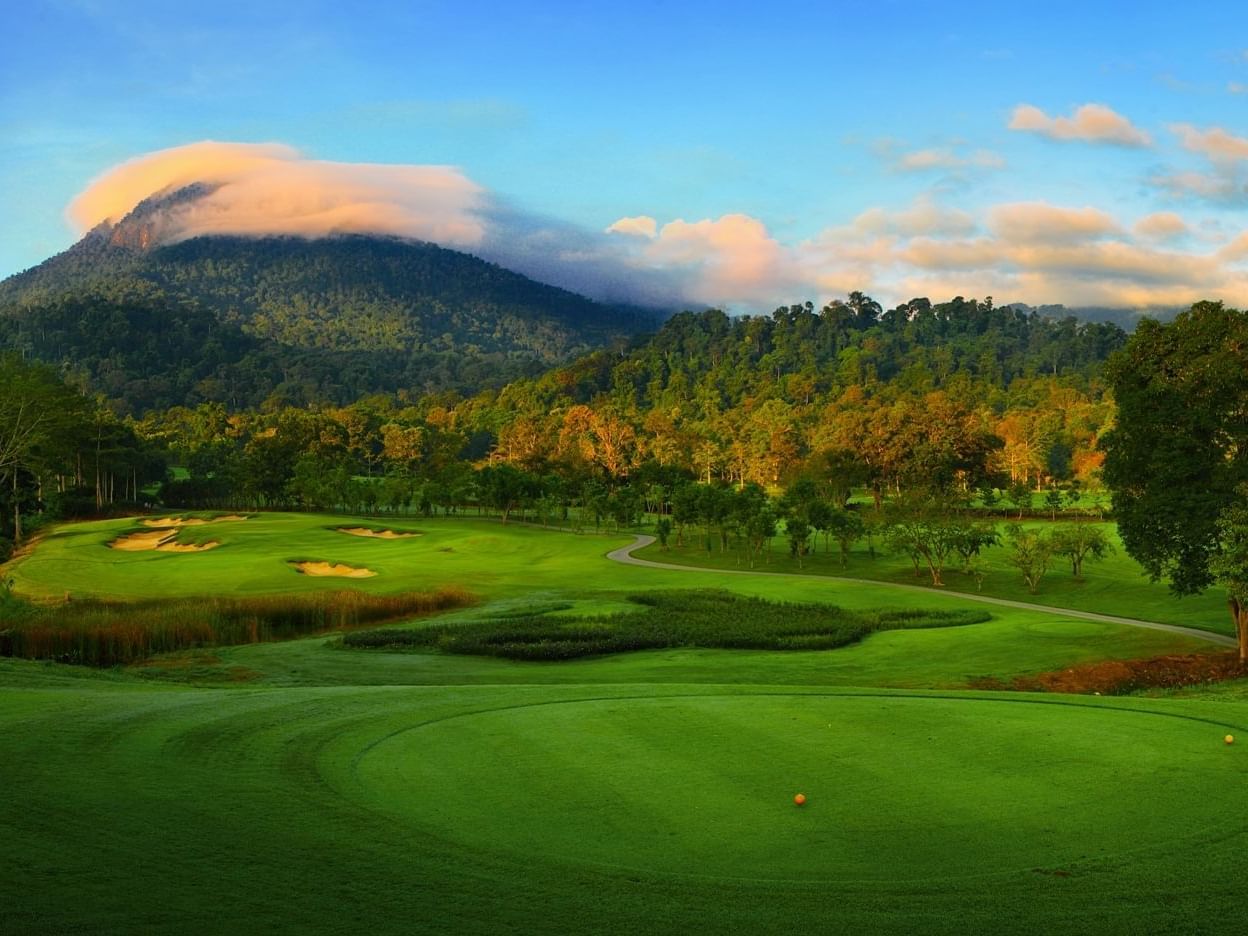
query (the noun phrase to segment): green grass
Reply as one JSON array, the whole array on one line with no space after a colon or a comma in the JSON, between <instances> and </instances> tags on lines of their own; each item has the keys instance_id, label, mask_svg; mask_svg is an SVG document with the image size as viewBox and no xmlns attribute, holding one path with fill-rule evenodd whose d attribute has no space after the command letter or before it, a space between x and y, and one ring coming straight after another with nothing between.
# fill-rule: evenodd
<instances>
[{"instance_id":1,"label":"green grass","mask_svg":"<svg viewBox=\"0 0 1248 936\"><path fill-rule=\"evenodd\" d=\"M1244 820L1234 805L1248 750L1221 745L1222 733L1248 730L1243 707L1211 717L1194 704L1113 700L1073 705L1016 697L665 686L182 689L125 680L48 679L43 665L3 665L0 716L6 795L0 802L8 932L500 932L715 933L847 929L874 932L1126 932L1227 932L1245 887L1225 870L1241 857ZM798 790L811 797L803 810L790 803Z\"/></svg>"},{"instance_id":2,"label":"green grass","mask_svg":"<svg viewBox=\"0 0 1248 936\"><path fill-rule=\"evenodd\" d=\"M593 540L489 520L441 520L422 523L420 537L388 541L337 533L339 526L392 527L379 519L283 513L261 513L241 522L228 522L185 528L180 538L219 541L220 547L202 553L123 552L107 548L107 543L137 528L133 520L115 520L61 526L46 533L34 553L11 568L17 594L36 598L97 597L130 599L150 597L157 586L162 597L191 597L201 595L264 595L337 590L347 584L354 589L381 594L458 584L474 592L501 597L603 576L622 587L642 579L603 565L600 551L629 542L628 535ZM301 575L287 564L295 559L321 561L371 569L379 574L367 579L315 578ZM395 521L394 529L410 528L410 523Z\"/></svg>"},{"instance_id":3,"label":"green grass","mask_svg":"<svg viewBox=\"0 0 1248 936\"><path fill-rule=\"evenodd\" d=\"M326 637L183 651L132 668L101 670L0 658L0 867L4 868L0 932L11 933L691 933L791 932L950 933L1236 933L1248 885L1226 870L1242 859L1248 824L1239 805L1248 744L1223 745L1226 732L1248 739L1248 696L1228 690L1217 698L1105 699L964 691L968 679L1049 671L1085 662L1208 648L1183 636L994 606L990 620L961 627L876 632L835 651L669 648L551 663L422 652L348 652ZM102 545L133 522L62 527L10 571L21 594L51 599L63 594L138 601L160 595L318 595L347 586L378 596L450 585L481 595L482 605L403 626L411 632L541 618L558 627L587 617L654 614L628 599L640 592L670 606L692 587L798 605L833 605L858 615L882 607L947 614L985 610L950 593L901 591L816 577L798 579L630 568L602 557L628 537L575 536L472 520L422 522L423 537L386 542L333 533L343 518L267 515L208 528L223 547L200 554L117 553ZM294 555L378 569L372 580L307 579L284 566ZM1094 610L1121 614L1107 591Z\"/></svg>"},{"instance_id":4,"label":"green grass","mask_svg":"<svg viewBox=\"0 0 1248 936\"><path fill-rule=\"evenodd\" d=\"M1231 635L1236 631L1226 609L1225 591L1215 587L1198 596L1175 597L1164 583L1151 583L1141 567L1127 555L1112 523L1100 524L1114 544L1116 552L1102 561L1090 560L1084 564L1084 581L1075 580L1066 561L1056 558L1035 595L1029 593L1017 570L1006 563L1007 547L991 547L983 551L982 566L986 574L979 589L973 577L960 572L958 557L953 557L944 573L945 591L959 591L1084 611L1091 611L1198 628ZM755 570L763 571L849 577L930 587L931 578L924 566L917 578L908 556L887 554L877 546L876 558L871 558L864 540L850 555L847 566L843 567L835 541L828 550L820 536L815 552L804 557L800 569L797 560L789 555L787 542L778 536L766 561L756 560ZM686 531L686 545L664 551L657 543L636 552L635 556L652 561L719 569L749 569L748 561L732 549L721 553L717 537L714 552L707 553L700 531ZM1050 528L1047 522L1027 521L1025 527Z\"/></svg>"}]
</instances>

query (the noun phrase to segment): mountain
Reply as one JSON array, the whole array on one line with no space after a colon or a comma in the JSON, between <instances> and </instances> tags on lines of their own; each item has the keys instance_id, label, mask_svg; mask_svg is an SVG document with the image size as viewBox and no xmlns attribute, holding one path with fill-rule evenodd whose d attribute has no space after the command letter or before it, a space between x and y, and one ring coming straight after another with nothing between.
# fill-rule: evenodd
<instances>
[{"instance_id":1,"label":"mountain","mask_svg":"<svg viewBox=\"0 0 1248 936\"><path fill-rule=\"evenodd\" d=\"M69 250L0 283L0 344L78 372L87 383L135 410L223 398L241 405L258 405L276 391L284 399L341 401L378 391L474 390L497 385L597 348L622 346L634 335L655 330L664 316L653 310L601 303L533 280L467 254L422 242L358 235L324 238L211 236L170 243L167 226L170 207L193 202L206 190L193 186L142 203L118 223L98 225Z\"/></svg>"}]
</instances>

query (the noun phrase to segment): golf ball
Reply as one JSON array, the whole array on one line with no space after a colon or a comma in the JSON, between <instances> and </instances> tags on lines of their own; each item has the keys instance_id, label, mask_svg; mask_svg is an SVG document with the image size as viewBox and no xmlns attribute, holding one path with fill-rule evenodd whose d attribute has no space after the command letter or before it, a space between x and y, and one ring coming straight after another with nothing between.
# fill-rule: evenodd
<instances>
[{"instance_id":1,"label":"golf ball","mask_svg":"<svg viewBox=\"0 0 1248 936\"><path fill-rule=\"evenodd\" d=\"M794 796L794 803L799 806L804 805L806 801L806 797L804 793L799 793Z\"/></svg>"},{"instance_id":2,"label":"golf ball","mask_svg":"<svg viewBox=\"0 0 1248 936\"><path fill-rule=\"evenodd\" d=\"M1227 734L1224 739L1224 740L1227 745L1233 744L1235 739L1233 735Z\"/></svg>"}]
</instances>

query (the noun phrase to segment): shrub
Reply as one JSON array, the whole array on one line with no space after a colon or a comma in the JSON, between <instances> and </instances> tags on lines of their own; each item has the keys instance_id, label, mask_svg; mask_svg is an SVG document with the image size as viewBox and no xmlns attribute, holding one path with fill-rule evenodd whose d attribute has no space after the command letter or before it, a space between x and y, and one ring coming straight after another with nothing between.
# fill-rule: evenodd
<instances>
[{"instance_id":1,"label":"shrub","mask_svg":"<svg viewBox=\"0 0 1248 936\"><path fill-rule=\"evenodd\" d=\"M822 650L845 646L879 630L956 626L982 622L991 618L986 612L901 610L851 611L826 605L779 603L712 590L672 590L628 596L629 601L644 606L645 611L576 618L556 618L537 611L521 616L494 616L476 621L443 623L418 628L374 630L347 634L342 645L360 649L419 649L526 660L561 660L615 653L679 647L786 650Z\"/></svg>"}]
</instances>

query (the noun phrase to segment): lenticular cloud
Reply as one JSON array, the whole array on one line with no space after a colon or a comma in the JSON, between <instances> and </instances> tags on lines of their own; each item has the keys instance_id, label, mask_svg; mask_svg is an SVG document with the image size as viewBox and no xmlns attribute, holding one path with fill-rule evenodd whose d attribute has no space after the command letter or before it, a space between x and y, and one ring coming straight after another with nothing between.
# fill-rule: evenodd
<instances>
[{"instance_id":1,"label":"lenticular cloud","mask_svg":"<svg viewBox=\"0 0 1248 936\"><path fill-rule=\"evenodd\" d=\"M207 141L154 152L123 163L100 176L71 202L67 216L82 231L104 222L116 222L146 198L201 183L207 189L202 196L168 206L157 220L159 238L166 243L208 234L325 236L347 233L385 234L461 246L476 246L487 232L480 212L485 207L485 191L455 168L435 165L375 165L308 160L291 147L278 144L244 144Z\"/></svg>"}]
</instances>

